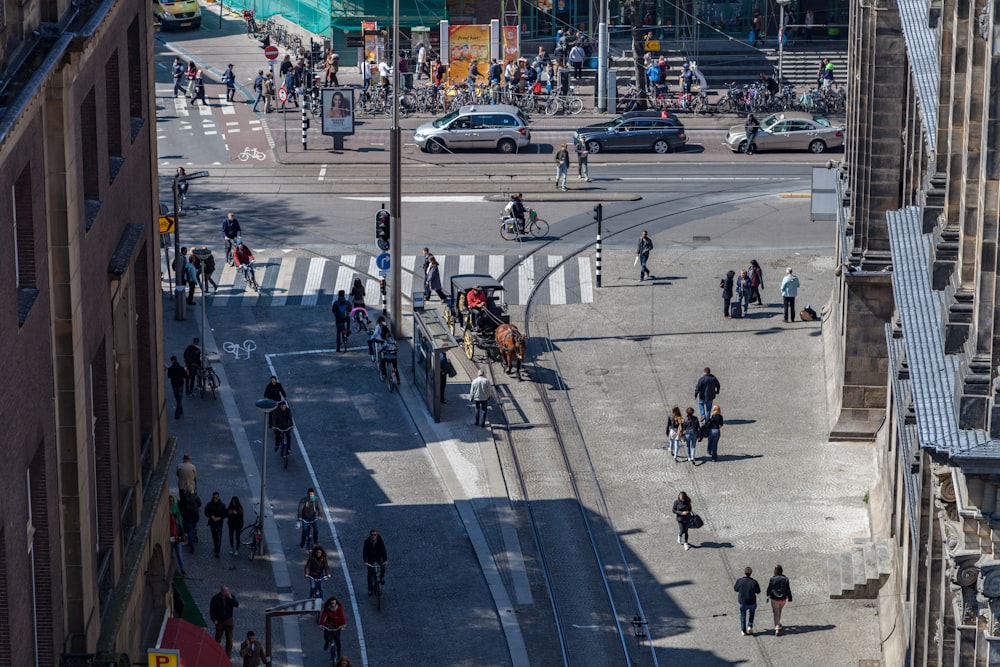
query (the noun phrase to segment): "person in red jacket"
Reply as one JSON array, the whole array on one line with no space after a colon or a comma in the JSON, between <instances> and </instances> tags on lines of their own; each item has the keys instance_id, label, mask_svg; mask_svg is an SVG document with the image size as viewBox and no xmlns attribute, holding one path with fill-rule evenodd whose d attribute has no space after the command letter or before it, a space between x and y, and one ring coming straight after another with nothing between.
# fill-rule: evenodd
<instances>
[{"instance_id":1,"label":"person in red jacket","mask_svg":"<svg viewBox=\"0 0 1000 667\"><path fill-rule=\"evenodd\" d=\"M346 618L343 606L337 597L330 597L325 601L318 620L318 625L323 629L324 641L323 650L331 649L331 663L335 662L340 655L341 645L340 639L341 631L346 625Z\"/></svg>"}]
</instances>

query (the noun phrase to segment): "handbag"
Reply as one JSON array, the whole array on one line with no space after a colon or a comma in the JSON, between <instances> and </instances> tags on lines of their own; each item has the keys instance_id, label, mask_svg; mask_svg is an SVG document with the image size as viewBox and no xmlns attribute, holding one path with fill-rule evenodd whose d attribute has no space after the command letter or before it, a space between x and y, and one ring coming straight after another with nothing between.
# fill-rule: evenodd
<instances>
[{"instance_id":1,"label":"handbag","mask_svg":"<svg viewBox=\"0 0 1000 667\"><path fill-rule=\"evenodd\" d=\"M687 527L693 529L698 529L704 526L704 522L700 516L696 514L691 514L688 519L687 523Z\"/></svg>"},{"instance_id":2,"label":"handbag","mask_svg":"<svg viewBox=\"0 0 1000 667\"><path fill-rule=\"evenodd\" d=\"M700 425L698 433L698 441L701 441L709 436L709 423L706 421Z\"/></svg>"}]
</instances>

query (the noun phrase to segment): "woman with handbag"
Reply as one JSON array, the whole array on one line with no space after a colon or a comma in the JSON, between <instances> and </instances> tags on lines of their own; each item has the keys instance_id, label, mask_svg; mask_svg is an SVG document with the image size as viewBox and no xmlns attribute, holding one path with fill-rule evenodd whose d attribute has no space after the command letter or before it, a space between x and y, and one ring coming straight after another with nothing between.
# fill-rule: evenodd
<instances>
[{"instance_id":1,"label":"woman with handbag","mask_svg":"<svg viewBox=\"0 0 1000 667\"><path fill-rule=\"evenodd\" d=\"M709 417L706 421L705 425L709 431L707 435L708 441L707 449L712 461L717 461L718 451L718 445L722 428L724 424L724 420L720 406L716 404L712 409Z\"/></svg>"},{"instance_id":2,"label":"woman with handbag","mask_svg":"<svg viewBox=\"0 0 1000 667\"><path fill-rule=\"evenodd\" d=\"M682 433L686 443L688 462L693 464L695 459L696 445L698 438L700 427L700 423L693 407L689 407L686 411L686 416L682 425Z\"/></svg>"},{"instance_id":3,"label":"woman with handbag","mask_svg":"<svg viewBox=\"0 0 1000 667\"><path fill-rule=\"evenodd\" d=\"M670 450L675 464L678 460L678 453L683 430L683 419L680 410L678 406L674 406L668 419L666 429L669 441Z\"/></svg>"},{"instance_id":4,"label":"woman with handbag","mask_svg":"<svg viewBox=\"0 0 1000 667\"><path fill-rule=\"evenodd\" d=\"M673 512L676 516L678 524L678 543L683 544L684 550L689 550L690 546L688 539L688 523L689 519L692 514L692 504L690 499L686 493L682 491L679 494L673 505Z\"/></svg>"}]
</instances>

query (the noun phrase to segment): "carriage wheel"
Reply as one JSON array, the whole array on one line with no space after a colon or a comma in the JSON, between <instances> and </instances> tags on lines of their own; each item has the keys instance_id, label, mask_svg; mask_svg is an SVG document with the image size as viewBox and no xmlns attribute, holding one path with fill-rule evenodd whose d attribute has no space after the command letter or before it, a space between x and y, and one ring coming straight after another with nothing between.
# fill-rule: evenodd
<instances>
[{"instance_id":1,"label":"carriage wheel","mask_svg":"<svg viewBox=\"0 0 1000 667\"><path fill-rule=\"evenodd\" d=\"M456 327L455 324L455 319L450 308L445 308L444 318L447 326L452 336L454 336Z\"/></svg>"},{"instance_id":2,"label":"carriage wheel","mask_svg":"<svg viewBox=\"0 0 1000 667\"><path fill-rule=\"evenodd\" d=\"M475 347L471 331L465 330L463 338L463 345L466 355L469 360L473 359Z\"/></svg>"}]
</instances>

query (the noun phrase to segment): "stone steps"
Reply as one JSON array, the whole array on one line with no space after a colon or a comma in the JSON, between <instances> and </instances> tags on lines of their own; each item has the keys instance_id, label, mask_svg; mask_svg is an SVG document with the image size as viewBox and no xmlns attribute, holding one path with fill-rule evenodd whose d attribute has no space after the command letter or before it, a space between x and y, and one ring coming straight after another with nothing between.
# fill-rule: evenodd
<instances>
[{"instance_id":1,"label":"stone steps","mask_svg":"<svg viewBox=\"0 0 1000 667\"><path fill-rule=\"evenodd\" d=\"M828 580L831 599L875 599L891 573L890 545L884 540L872 540L868 538L858 538L850 552L830 557L828 561Z\"/></svg>"}]
</instances>

